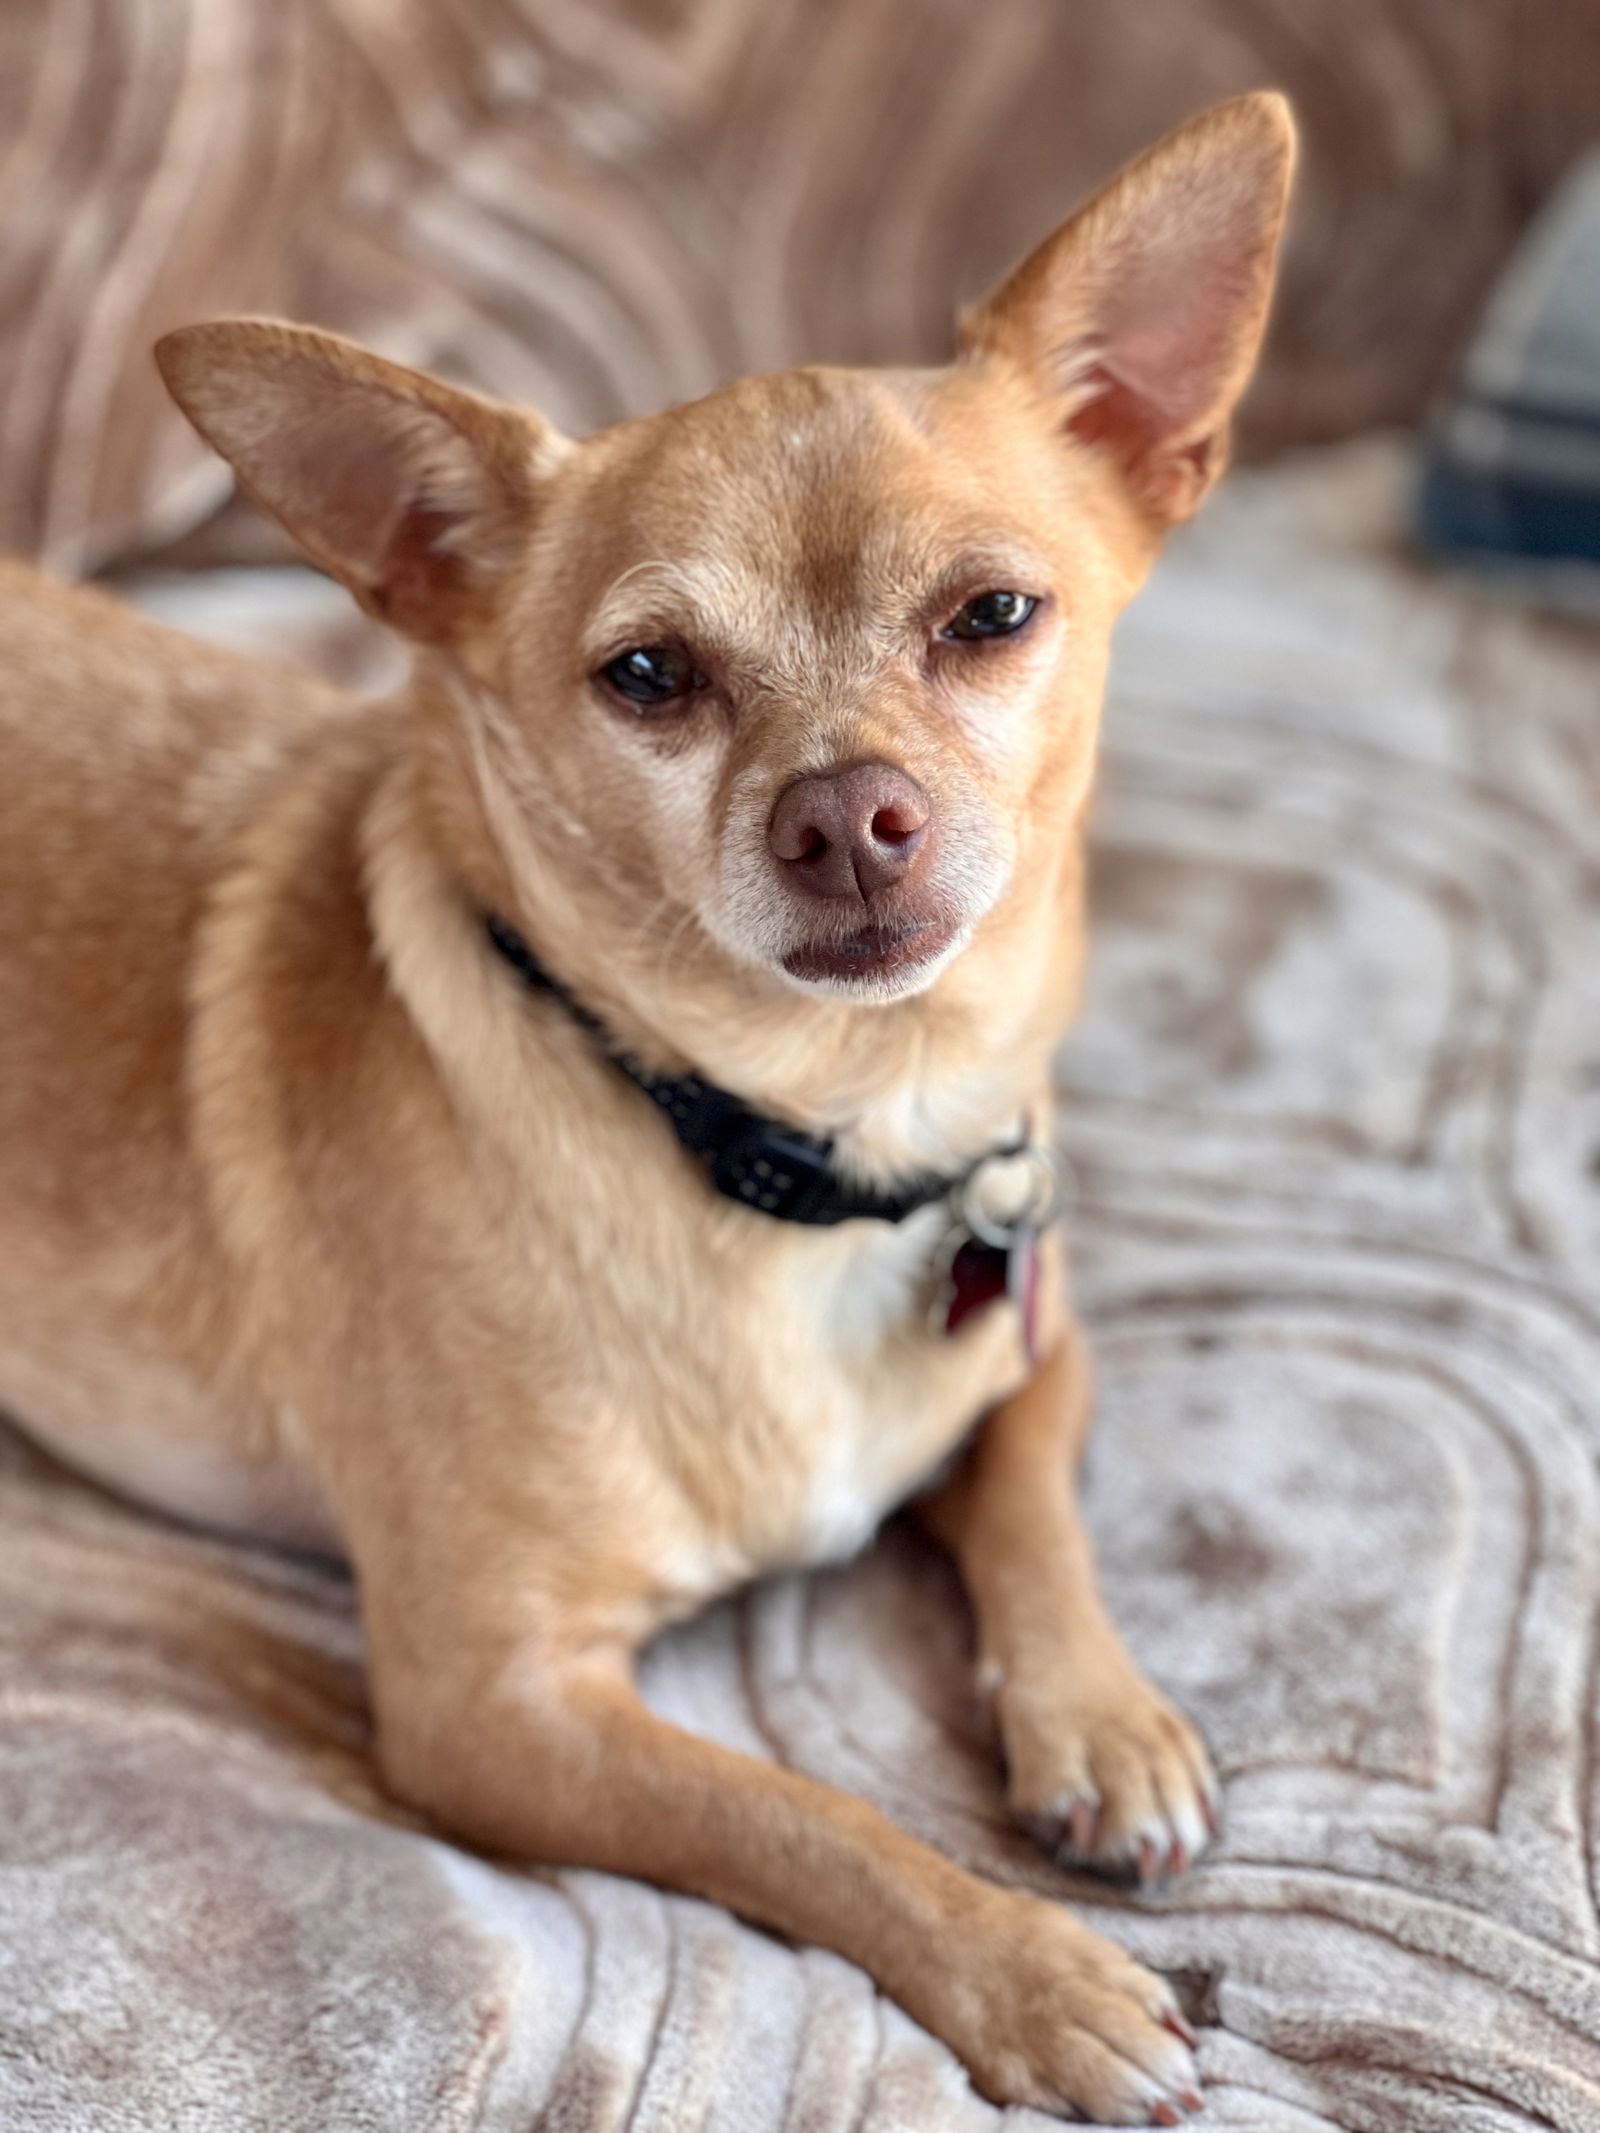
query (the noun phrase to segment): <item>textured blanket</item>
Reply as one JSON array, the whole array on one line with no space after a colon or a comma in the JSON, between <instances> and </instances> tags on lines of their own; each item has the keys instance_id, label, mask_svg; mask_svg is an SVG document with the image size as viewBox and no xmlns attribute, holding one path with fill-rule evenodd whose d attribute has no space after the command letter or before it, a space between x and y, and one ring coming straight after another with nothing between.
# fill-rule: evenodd
<instances>
[{"instance_id":1,"label":"textured blanket","mask_svg":"<svg viewBox=\"0 0 1600 2133\"><path fill-rule=\"evenodd\" d=\"M1006 1826L996 1769L969 1698L969 1623L944 1562L904 1530L839 1572L772 1583L675 1635L652 1659L651 1698L689 1724L850 1787L978 1871L1068 1900L1177 1981L1201 2027L1209 2125L1265 2133L1479 2133L1600 2127L1600 1941L1595 1902L1595 1638L1600 1400L1600 636L1499 606L1396 558L1404 460L1385 445L1239 479L1171 556L1121 635L1099 826L1093 1000L1061 1063L1078 1278L1103 1368L1088 1495L1112 1603L1147 1666L1204 1724L1227 1782L1226 1841L1184 1886L1144 1902L1057 1872ZM786 1947L703 1905L589 1873L531 1873L465 1855L394 1813L374 1785L352 1593L338 1570L185 1532L124 1508L0 1437L0 2125L14 2133L976 2133L999 2124L946 2053L834 1956ZM145 591L227 635L288 634L283 579ZM304 642L334 650L318 593Z\"/></svg>"}]
</instances>

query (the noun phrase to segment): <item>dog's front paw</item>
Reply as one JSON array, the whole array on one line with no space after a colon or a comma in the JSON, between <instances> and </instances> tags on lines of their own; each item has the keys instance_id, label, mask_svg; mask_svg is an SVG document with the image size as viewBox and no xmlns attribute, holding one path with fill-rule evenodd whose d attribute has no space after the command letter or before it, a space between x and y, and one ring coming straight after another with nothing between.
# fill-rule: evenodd
<instances>
[{"instance_id":1,"label":"dog's front paw","mask_svg":"<svg viewBox=\"0 0 1600 2133\"><path fill-rule=\"evenodd\" d=\"M912 2011L959 2053L979 2090L997 2103L1079 2113L1103 2125L1174 2125L1201 2104L1191 2047L1194 2040L1169 1986L1114 1945L1089 1930L1058 1905L1008 1892L989 1891L979 1914L934 1952L920 1991L904 1995Z\"/></svg>"},{"instance_id":2,"label":"dog's front paw","mask_svg":"<svg viewBox=\"0 0 1600 2133\"><path fill-rule=\"evenodd\" d=\"M1007 1762L1010 1804L1019 1823L1049 1852L1066 1862L1133 1874L1146 1885L1185 1871L1219 1828L1220 1791L1206 1750L1193 1726L1118 1652L1072 1673L1054 1669L1041 1681L1021 1672L997 1685L998 1719Z\"/></svg>"}]
</instances>

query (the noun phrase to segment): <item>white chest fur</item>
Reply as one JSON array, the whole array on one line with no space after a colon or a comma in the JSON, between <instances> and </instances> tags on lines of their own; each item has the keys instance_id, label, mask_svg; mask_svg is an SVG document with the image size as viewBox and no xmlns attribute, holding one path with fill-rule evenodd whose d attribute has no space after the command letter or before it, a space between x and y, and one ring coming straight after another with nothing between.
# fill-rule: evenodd
<instances>
[{"instance_id":1,"label":"white chest fur","mask_svg":"<svg viewBox=\"0 0 1600 2133\"><path fill-rule=\"evenodd\" d=\"M780 1418L782 1447L748 1537L756 1568L840 1560L859 1551L889 1512L938 1474L987 1405L1020 1380L1023 1364L1015 1311L1003 1301L983 1309L954 1337L930 1325L934 1266L949 1217L937 1207L896 1226L851 1224L851 1235L806 1239L784 1255L788 1362L781 1375L769 1374L768 1393Z\"/></svg>"}]
</instances>

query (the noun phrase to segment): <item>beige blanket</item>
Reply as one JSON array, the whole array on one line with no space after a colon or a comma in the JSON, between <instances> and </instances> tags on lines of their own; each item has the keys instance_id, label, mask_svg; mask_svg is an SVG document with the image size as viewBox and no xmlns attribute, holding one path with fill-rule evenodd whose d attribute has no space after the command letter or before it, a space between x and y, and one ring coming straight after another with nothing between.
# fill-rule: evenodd
<instances>
[{"instance_id":1,"label":"beige blanket","mask_svg":"<svg viewBox=\"0 0 1600 2133\"><path fill-rule=\"evenodd\" d=\"M1184 1887L1145 1903L1057 1873L1006 1827L996 1771L969 1704L967 1619L943 1562L902 1531L844 1571L769 1585L674 1637L652 1664L651 1696L687 1723L850 1787L976 1870L1070 1900L1179 1982L1201 2024L1209 2125L1267 2133L1468 2133L1600 2127L1600 1936L1595 1913L1594 1757L1600 1345L1600 636L1496 607L1397 558L1398 454L1366 444L1238 482L1173 554L1121 637L1100 829L1093 1003L1062 1064L1079 1278L1104 1368L1089 1495L1112 1602L1145 1663L1205 1724L1227 1780L1227 1841ZM338 1571L168 1528L72 1481L14 1439L0 1439L0 2126L13 2133L953 2133L997 2124L950 2058L836 1957L786 1947L701 1904L585 1873L534 1874L472 1858L396 1817L375 1793L351 1593ZM264 588L221 579L175 596L223 634L248 635Z\"/></svg>"}]
</instances>

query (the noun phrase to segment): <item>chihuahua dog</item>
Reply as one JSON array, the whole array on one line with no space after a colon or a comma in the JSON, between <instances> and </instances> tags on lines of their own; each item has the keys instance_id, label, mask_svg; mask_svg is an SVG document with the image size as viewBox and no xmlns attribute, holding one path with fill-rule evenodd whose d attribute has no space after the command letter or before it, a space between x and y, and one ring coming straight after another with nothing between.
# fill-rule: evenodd
<instances>
[{"instance_id":1,"label":"chihuahua dog","mask_svg":"<svg viewBox=\"0 0 1600 2133\"><path fill-rule=\"evenodd\" d=\"M636 1694L631 1659L662 1626L760 1573L847 1556L908 1499L956 1559L972 1598L1016 1816L1064 1858L1154 1876L1183 1869L1216 1826L1216 1782L1195 1731L1133 1667L1099 1601L1073 1483L1090 1401L1089 1359L1068 1311L1048 1149L1051 1056L1074 1005L1083 950L1082 843L1110 630L1161 543L1213 483L1264 326L1294 147L1285 104L1259 93L1202 114L1129 166L968 316L946 369L762 376L584 440L310 329L244 318L175 331L156 353L177 402L306 553L415 649L409 686L378 704L201 648L89 593L7 566L0 710L0 1400L65 1459L168 1513L347 1555L358 1577L381 1770L394 1793L479 1847L643 1877L845 1954L959 2055L986 2097L1125 2123L1170 2123L1198 2102L1187 2027L1166 1985L1049 1901L982 1883L834 1789L679 1731Z\"/></svg>"}]
</instances>

